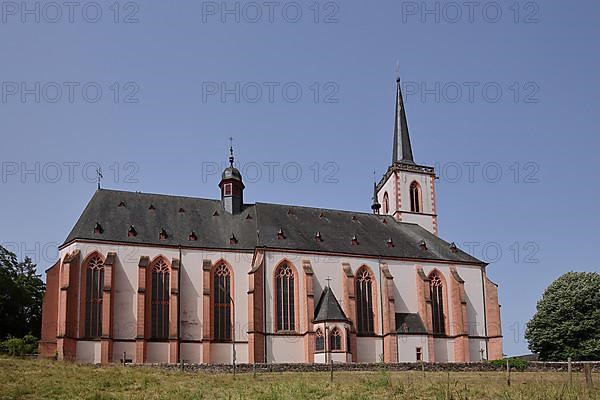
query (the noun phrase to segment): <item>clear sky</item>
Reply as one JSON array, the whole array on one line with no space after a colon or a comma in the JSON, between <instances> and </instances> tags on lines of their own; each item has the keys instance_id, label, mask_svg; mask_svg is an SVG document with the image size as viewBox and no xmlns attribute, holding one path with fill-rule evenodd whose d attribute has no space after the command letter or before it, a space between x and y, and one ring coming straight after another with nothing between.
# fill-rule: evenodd
<instances>
[{"instance_id":1,"label":"clear sky","mask_svg":"<svg viewBox=\"0 0 600 400\"><path fill-rule=\"evenodd\" d=\"M2 2L0 13L1 148L0 242L21 256L30 255L42 271L55 261L57 244L64 240L96 188L94 166L102 166L105 188L218 198L218 171L227 158L228 137L233 135L237 161L246 178L245 200L369 211L374 169L379 179L391 161L396 60L400 65L415 161L438 167L437 200L441 236L489 262L489 276L499 284L506 354L527 353L522 333L546 285L566 271L599 271L597 212L599 189L597 180L599 64L599 4L595 1L474 2L344 1L325 2L225 2L179 1L38 3Z\"/></svg>"}]
</instances>

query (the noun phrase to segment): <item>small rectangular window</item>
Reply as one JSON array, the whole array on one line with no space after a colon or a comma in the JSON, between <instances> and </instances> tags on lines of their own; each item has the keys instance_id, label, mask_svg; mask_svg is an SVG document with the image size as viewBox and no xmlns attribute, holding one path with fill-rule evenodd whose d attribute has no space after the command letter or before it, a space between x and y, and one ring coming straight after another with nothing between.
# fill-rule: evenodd
<instances>
[{"instance_id":1,"label":"small rectangular window","mask_svg":"<svg viewBox=\"0 0 600 400\"><path fill-rule=\"evenodd\" d=\"M422 353L422 349L421 347L417 347L416 350L416 361L422 361L423 358Z\"/></svg>"},{"instance_id":2,"label":"small rectangular window","mask_svg":"<svg viewBox=\"0 0 600 400\"><path fill-rule=\"evenodd\" d=\"M224 189L224 193L227 197L228 196L232 195L232 184L230 183L226 183Z\"/></svg>"}]
</instances>

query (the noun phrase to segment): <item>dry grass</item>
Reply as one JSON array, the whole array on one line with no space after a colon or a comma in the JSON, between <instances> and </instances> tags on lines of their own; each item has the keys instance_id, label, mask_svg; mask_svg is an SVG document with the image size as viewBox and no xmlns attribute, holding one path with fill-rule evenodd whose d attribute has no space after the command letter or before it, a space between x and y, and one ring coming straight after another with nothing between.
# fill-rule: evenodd
<instances>
[{"instance_id":1,"label":"dry grass","mask_svg":"<svg viewBox=\"0 0 600 400\"><path fill-rule=\"evenodd\" d=\"M329 382L329 373L295 373L261 374L255 378L250 374L238 375L235 381L231 375L175 372L153 368L112 366L98 367L59 362L0 358L0 399L238 399L437 399L443 400L452 399L537 399L541 400L564 399L600 399L600 390L586 391L582 374L576 374L573 387L569 387L567 373L512 373L512 387L507 387L505 374L496 372L468 373L441 373L428 373L424 378L421 372L352 372L336 373L333 384ZM594 375L596 386L600 386L599 374Z\"/></svg>"}]
</instances>

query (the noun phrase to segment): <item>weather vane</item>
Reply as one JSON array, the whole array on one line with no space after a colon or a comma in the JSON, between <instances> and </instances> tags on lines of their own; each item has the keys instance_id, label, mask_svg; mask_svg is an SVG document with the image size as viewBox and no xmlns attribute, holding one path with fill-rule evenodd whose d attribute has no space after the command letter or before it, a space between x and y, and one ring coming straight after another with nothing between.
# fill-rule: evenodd
<instances>
[{"instance_id":1,"label":"weather vane","mask_svg":"<svg viewBox=\"0 0 600 400\"><path fill-rule=\"evenodd\" d=\"M97 188L100 189L101 189L101 180L103 177L102 171L101 167L96 169L97 179Z\"/></svg>"},{"instance_id":2,"label":"weather vane","mask_svg":"<svg viewBox=\"0 0 600 400\"><path fill-rule=\"evenodd\" d=\"M232 167L233 167L234 162L233 147L233 137L229 137L230 145L230 155L229 160Z\"/></svg>"}]
</instances>

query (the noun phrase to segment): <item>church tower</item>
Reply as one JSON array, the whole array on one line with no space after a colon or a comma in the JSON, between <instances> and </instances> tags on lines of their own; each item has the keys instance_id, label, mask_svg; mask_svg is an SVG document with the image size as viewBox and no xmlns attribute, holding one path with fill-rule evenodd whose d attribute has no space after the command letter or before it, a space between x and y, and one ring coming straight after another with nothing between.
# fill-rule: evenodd
<instances>
[{"instance_id":1,"label":"church tower","mask_svg":"<svg viewBox=\"0 0 600 400\"><path fill-rule=\"evenodd\" d=\"M229 160L230 166L225 169L222 174L222 178L219 184L221 191L221 200L223 208L230 214L240 214L243 208L243 195L244 185L240 171L234 167L234 162L233 147L230 145L230 155Z\"/></svg>"},{"instance_id":2,"label":"church tower","mask_svg":"<svg viewBox=\"0 0 600 400\"><path fill-rule=\"evenodd\" d=\"M381 206L381 214L393 216L396 220L404 222L415 223L437 235L438 233L435 194L435 175L434 168L416 164L414 160L399 76L396 80L396 98L392 162L376 189L378 202Z\"/></svg>"}]
</instances>

